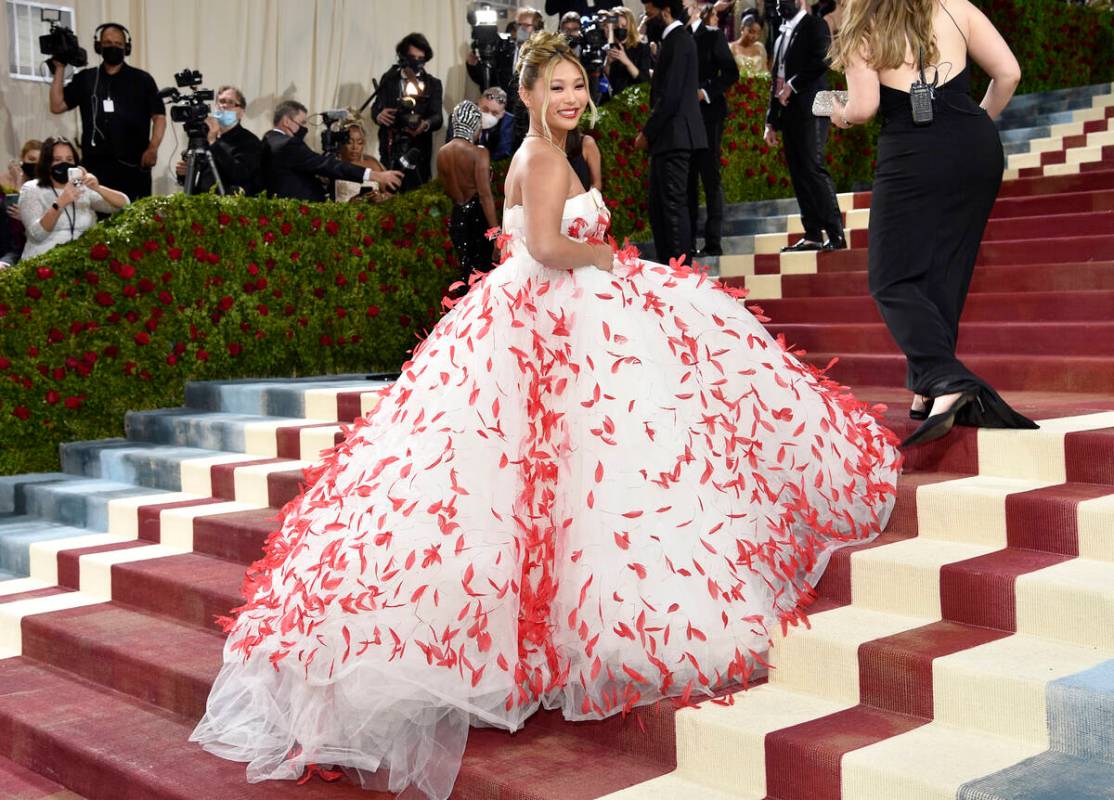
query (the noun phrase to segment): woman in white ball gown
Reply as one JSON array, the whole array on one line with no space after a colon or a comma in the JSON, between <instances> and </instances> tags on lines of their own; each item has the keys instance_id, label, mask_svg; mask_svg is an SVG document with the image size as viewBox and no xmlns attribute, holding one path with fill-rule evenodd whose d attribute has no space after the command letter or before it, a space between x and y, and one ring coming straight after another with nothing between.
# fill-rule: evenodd
<instances>
[{"instance_id":1,"label":"woman in white ball gown","mask_svg":"<svg viewBox=\"0 0 1114 800\"><path fill-rule=\"evenodd\" d=\"M298 778L312 765L340 768L364 786L445 798L451 792L471 724L518 730L538 707L560 708L569 721L599 718L674 696L696 699L745 682L759 669L772 631L800 617L833 550L876 537L892 509L900 459L893 436L850 394L784 350L732 291L687 266L653 264L606 243L609 215L598 191L584 191L565 159L563 140L590 105L585 72L559 35L538 33L520 54L521 88L532 129L509 169L500 265L475 283L417 350L377 406L310 475L310 489L284 509L282 526L247 575L244 605L230 625L223 666L192 739L221 757L247 762L248 781Z\"/></svg>"}]
</instances>

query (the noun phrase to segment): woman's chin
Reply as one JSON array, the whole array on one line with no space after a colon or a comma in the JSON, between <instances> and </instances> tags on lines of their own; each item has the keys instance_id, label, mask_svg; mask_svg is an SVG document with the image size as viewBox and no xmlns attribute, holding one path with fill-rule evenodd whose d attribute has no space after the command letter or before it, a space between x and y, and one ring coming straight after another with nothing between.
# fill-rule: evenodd
<instances>
[{"instance_id":1,"label":"woman's chin","mask_svg":"<svg viewBox=\"0 0 1114 800\"><path fill-rule=\"evenodd\" d=\"M551 119L550 124L551 129L561 130L567 132L576 128L583 114L579 114L574 117L568 117L557 115Z\"/></svg>"}]
</instances>

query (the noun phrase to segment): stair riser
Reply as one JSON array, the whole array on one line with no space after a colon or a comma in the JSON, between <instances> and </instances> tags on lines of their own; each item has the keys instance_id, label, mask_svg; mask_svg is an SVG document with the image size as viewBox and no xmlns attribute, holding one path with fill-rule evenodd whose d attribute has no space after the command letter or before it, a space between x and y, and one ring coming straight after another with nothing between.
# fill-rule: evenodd
<instances>
[{"instance_id":1,"label":"stair riser","mask_svg":"<svg viewBox=\"0 0 1114 800\"><path fill-rule=\"evenodd\" d=\"M958 353L961 358L975 354L1090 356L1114 356L1114 323L1105 325L1064 327L1055 331L1052 326L1031 330L1019 330L1020 326L1009 327L973 324L961 326ZM899 350L885 326L873 325L857 327L829 325L774 325L769 326L773 334L784 334L787 343L811 352L821 350L844 353L899 354Z\"/></svg>"},{"instance_id":2,"label":"stair riser","mask_svg":"<svg viewBox=\"0 0 1114 800\"><path fill-rule=\"evenodd\" d=\"M370 395L386 384L381 380L366 380L361 376L340 376L336 384L316 382L308 391L302 381L293 380L271 384L257 384L230 382L189 383L186 388L186 406L191 409L249 415L277 417L306 418L331 422L341 419L352 419L359 414L360 395ZM356 413L349 416L338 413L338 396L343 396L343 401L356 408Z\"/></svg>"},{"instance_id":3,"label":"stair riser","mask_svg":"<svg viewBox=\"0 0 1114 800\"><path fill-rule=\"evenodd\" d=\"M280 418L265 422L249 422L195 413L186 416L176 412L154 412L129 413L125 431L130 441L242 453L263 458L288 458L312 461L318 460L322 453L343 441L344 436L338 424L301 422L295 419ZM342 396L340 411L348 411Z\"/></svg>"}]
</instances>

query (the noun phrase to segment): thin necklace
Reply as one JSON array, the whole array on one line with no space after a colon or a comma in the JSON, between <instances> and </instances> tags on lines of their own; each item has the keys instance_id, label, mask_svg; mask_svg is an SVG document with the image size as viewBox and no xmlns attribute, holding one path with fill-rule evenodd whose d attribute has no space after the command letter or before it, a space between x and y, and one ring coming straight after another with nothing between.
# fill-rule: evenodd
<instances>
[{"instance_id":1,"label":"thin necklace","mask_svg":"<svg viewBox=\"0 0 1114 800\"><path fill-rule=\"evenodd\" d=\"M540 133L528 132L524 138L538 138L542 139L563 155L565 155L565 150L550 139Z\"/></svg>"}]
</instances>

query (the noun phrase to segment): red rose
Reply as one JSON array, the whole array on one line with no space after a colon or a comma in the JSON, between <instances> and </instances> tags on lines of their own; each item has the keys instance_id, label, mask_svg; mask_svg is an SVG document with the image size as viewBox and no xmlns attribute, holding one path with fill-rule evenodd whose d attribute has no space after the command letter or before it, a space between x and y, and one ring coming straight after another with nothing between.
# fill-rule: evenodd
<instances>
[{"instance_id":1,"label":"red rose","mask_svg":"<svg viewBox=\"0 0 1114 800\"><path fill-rule=\"evenodd\" d=\"M145 332L140 332L134 335L134 339L137 345L144 346L150 344L150 335Z\"/></svg>"},{"instance_id":2,"label":"red rose","mask_svg":"<svg viewBox=\"0 0 1114 800\"><path fill-rule=\"evenodd\" d=\"M28 419L30 415L29 409L24 406L17 406L12 410L12 414L19 419L24 421Z\"/></svg>"},{"instance_id":3,"label":"red rose","mask_svg":"<svg viewBox=\"0 0 1114 800\"><path fill-rule=\"evenodd\" d=\"M319 344L324 347L332 346L333 342L332 337L327 334L322 334L319 338Z\"/></svg>"},{"instance_id":4,"label":"red rose","mask_svg":"<svg viewBox=\"0 0 1114 800\"><path fill-rule=\"evenodd\" d=\"M237 342L230 342L228 345L228 351L230 355L234 357L239 355L242 351L242 345Z\"/></svg>"},{"instance_id":5,"label":"red rose","mask_svg":"<svg viewBox=\"0 0 1114 800\"><path fill-rule=\"evenodd\" d=\"M156 332L158 325L158 321L153 318L147 320L144 324L145 329L150 332Z\"/></svg>"},{"instance_id":6,"label":"red rose","mask_svg":"<svg viewBox=\"0 0 1114 800\"><path fill-rule=\"evenodd\" d=\"M159 293L158 297L160 302L164 305L169 305L173 302L173 298L171 294L167 291L164 290Z\"/></svg>"},{"instance_id":7,"label":"red rose","mask_svg":"<svg viewBox=\"0 0 1114 800\"><path fill-rule=\"evenodd\" d=\"M199 222L195 222L191 224L191 228L194 233L199 236L204 234L204 228Z\"/></svg>"},{"instance_id":8,"label":"red rose","mask_svg":"<svg viewBox=\"0 0 1114 800\"><path fill-rule=\"evenodd\" d=\"M48 267L38 267L36 270L37 277L41 280L46 280L54 276L54 272Z\"/></svg>"},{"instance_id":9,"label":"red rose","mask_svg":"<svg viewBox=\"0 0 1114 800\"><path fill-rule=\"evenodd\" d=\"M232 297L227 295L222 297L218 303L218 308L222 311L227 311L233 306L234 302Z\"/></svg>"},{"instance_id":10,"label":"red rose","mask_svg":"<svg viewBox=\"0 0 1114 800\"><path fill-rule=\"evenodd\" d=\"M123 288L123 292L124 296L128 298L132 298L136 297L138 293L137 288L133 285L129 284Z\"/></svg>"},{"instance_id":11,"label":"red rose","mask_svg":"<svg viewBox=\"0 0 1114 800\"><path fill-rule=\"evenodd\" d=\"M40 289L36 286L29 286L25 291L26 296L33 300L37 300L42 297L42 293Z\"/></svg>"},{"instance_id":12,"label":"red rose","mask_svg":"<svg viewBox=\"0 0 1114 800\"><path fill-rule=\"evenodd\" d=\"M159 247L158 243L154 240L148 240L144 242L144 248L148 253L157 251Z\"/></svg>"},{"instance_id":13,"label":"red rose","mask_svg":"<svg viewBox=\"0 0 1114 800\"><path fill-rule=\"evenodd\" d=\"M118 273L121 279L128 280L134 277L136 273L135 267L130 264L122 264L119 269Z\"/></svg>"},{"instance_id":14,"label":"red rose","mask_svg":"<svg viewBox=\"0 0 1114 800\"><path fill-rule=\"evenodd\" d=\"M200 246L195 247L193 252L194 258L198 261L205 261L207 254L205 248L199 245Z\"/></svg>"},{"instance_id":15,"label":"red rose","mask_svg":"<svg viewBox=\"0 0 1114 800\"><path fill-rule=\"evenodd\" d=\"M263 240L268 244L272 244L276 239L276 237L274 233L270 231L266 231L263 236Z\"/></svg>"},{"instance_id":16,"label":"red rose","mask_svg":"<svg viewBox=\"0 0 1114 800\"><path fill-rule=\"evenodd\" d=\"M82 359L87 365L92 366L95 364L98 359L97 353L91 351L87 351L83 354Z\"/></svg>"},{"instance_id":17,"label":"red rose","mask_svg":"<svg viewBox=\"0 0 1114 800\"><path fill-rule=\"evenodd\" d=\"M167 254L168 258L172 261L176 261L180 260L183 251L179 248L173 247L168 249Z\"/></svg>"},{"instance_id":18,"label":"red rose","mask_svg":"<svg viewBox=\"0 0 1114 800\"><path fill-rule=\"evenodd\" d=\"M345 308L341 307L337 307L335 312L337 317L342 319L346 317L348 312Z\"/></svg>"},{"instance_id":19,"label":"red rose","mask_svg":"<svg viewBox=\"0 0 1114 800\"><path fill-rule=\"evenodd\" d=\"M209 357L208 352L203 349L197 351L196 357L198 361L207 361Z\"/></svg>"},{"instance_id":20,"label":"red rose","mask_svg":"<svg viewBox=\"0 0 1114 800\"><path fill-rule=\"evenodd\" d=\"M280 227L280 231L284 236L288 236L292 232L293 228L292 224L288 222L284 222Z\"/></svg>"},{"instance_id":21,"label":"red rose","mask_svg":"<svg viewBox=\"0 0 1114 800\"><path fill-rule=\"evenodd\" d=\"M259 304L256 309L258 314L262 316L269 316L269 307L264 304Z\"/></svg>"},{"instance_id":22,"label":"red rose","mask_svg":"<svg viewBox=\"0 0 1114 800\"><path fill-rule=\"evenodd\" d=\"M95 261L105 261L110 255L109 248L103 243L97 243L90 249L90 258Z\"/></svg>"},{"instance_id":23,"label":"red rose","mask_svg":"<svg viewBox=\"0 0 1114 800\"><path fill-rule=\"evenodd\" d=\"M166 363L171 366L176 365L178 359L176 355L171 354L166 357Z\"/></svg>"},{"instance_id":24,"label":"red rose","mask_svg":"<svg viewBox=\"0 0 1114 800\"><path fill-rule=\"evenodd\" d=\"M220 260L220 255L214 252L212 252L207 254L207 260L209 264L214 265L219 264Z\"/></svg>"},{"instance_id":25,"label":"red rose","mask_svg":"<svg viewBox=\"0 0 1114 800\"><path fill-rule=\"evenodd\" d=\"M338 287L342 287L346 286L348 282L346 277L340 273L335 276L335 285Z\"/></svg>"},{"instance_id":26,"label":"red rose","mask_svg":"<svg viewBox=\"0 0 1114 800\"><path fill-rule=\"evenodd\" d=\"M65 340L65 334L57 328L52 328L48 333L48 341L51 343L59 343Z\"/></svg>"},{"instance_id":27,"label":"red rose","mask_svg":"<svg viewBox=\"0 0 1114 800\"><path fill-rule=\"evenodd\" d=\"M139 249L133 249L129 251L129 259L132 261L137 261L141 260L143 256L143 252Z\"/></svg>"},{"instance_id":28,"label":"red rose","mask_svg":"<svg viewBox=\"0 0 1114 800\"><path fill-rule=\"evenodd\" d=\"M117 345L110 345L105 347L103 351L103 356L110 358L116 358L119 351Z\"/></svg>"},{"instance_id":29,"label":"red rose","mask_svg":"<svg viewBox=\"0 0 1114 800\"><path fill-rule=\"evenodd\" d=\"M91 285L99 285L99 275L94 272L90 271L85 273L85 278L87 282Z\"/></svg>"},{"instance_id":30,"label":"red rose","mask_svg":"<svg viewBox=\"0 0 1114 800\"><path fill-rule=\"evenodd\" d=\"M405 314L401 314L399 317L399 324L403 327L409 327L411 324L411 318Z\"/></svg>"},{"instance_id":31,"label":"red rose","mask_svg":"<svg viewBox=\"0 0 1114 800\"><path fill-rule=\"evenodd\" d=\"M335 220L330 220L325 224L325 228L328 235L332 236L336 236L339 232L339 225Z\"/></svg>"},{"instance_id":32,"label":"red rose","mask_svg":"<svg viewBox=\"0 0 1114 800\"><path fill-rule=\"evenodd\" d=\"M142 278L138 283L138 287L140 291L145 294L153 291L155 287L153 283L150 279L146 278Z\"/></svg>"},{"instance_id":33,"label":"red rose","mask_svg":"<svg viewBox=\"0 0 1114 800\"><path fill-rule=\"evenodd\" d=\"M222 212L218 214L218 221L221 226L226 226L231 222L231 218L227 213Z\"/></svg>"},{"instance_id":34,"label":"red rose","mask_svg":"<svg viewBox=\"0 0 1114 800\"><path fill-rule=\"evenodd\" d=\"M259 274L259 268L257 264L253 263L249 263L247 270L251 276L255 276Z\"/></svg>"},{"instance_id":35,"label":"red rose","mask_svg":"<svg viewBox=\"0 0 1114 800\"><path fill-rule=\"evenodd\" d=\"M84 403L84 396L70 396L66 398L64 405L67 409L74 410L78 409Z\"/></svg>"},{"instance_id":36,"label":"red rose","mask_svg":"<svg viewBox=\"0 0 1114 800\"><path fill-rule=\"evenodd\" d=\"M61 395L57 391L53 390L49 390L45 397L46 402L50 405L54 405L58 403L61 399Z\"/></svg>"},{"instance_id":37,"label":"red rose","mask_svg":"<svg viewBox=\"0 0 1114 800\"><path fill-rule=\"evenodd\" d=\"M9 369L12 363L7 357L0 356L0 370L5 370Z\"/></svg>"},{"instance_id":38,"label":"red rose","mask_svg":"<svg viewBox=\"0 0 1114 800\"><path fill-rule=\"evenodd\" d=\"M186 351L186 345L182 342L178 342L173 346L173 351L175 355L183 355Z\"/></svg>"}]
</instances>

